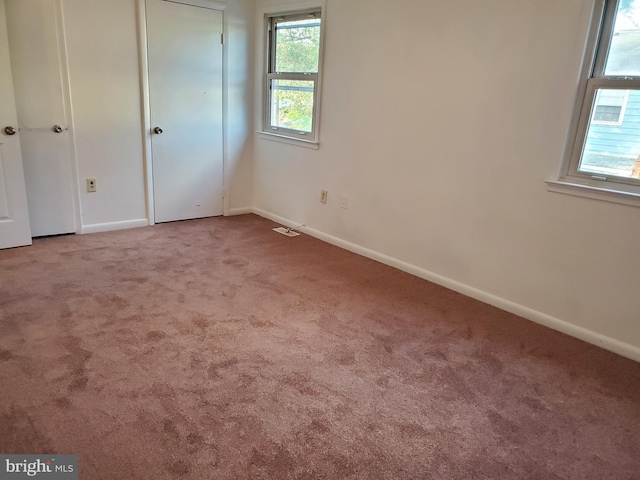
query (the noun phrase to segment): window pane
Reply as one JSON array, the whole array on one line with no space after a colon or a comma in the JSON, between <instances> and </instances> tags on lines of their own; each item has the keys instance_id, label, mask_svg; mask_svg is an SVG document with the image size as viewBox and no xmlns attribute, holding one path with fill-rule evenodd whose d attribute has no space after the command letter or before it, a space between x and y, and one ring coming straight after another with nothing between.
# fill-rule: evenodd
<instances>
[{"instance_id":1,"label":"window pane","mask_svg":"<svg viewBox=\"0 0 640 480\"><path fill-rule=\"evenodd\" d=\"M599 89L596 98L596 102L586 137L579 169L582 173L591 173L597 175L640 178L640 164L637 160L640 153L640 90L619 90ZM604 102L620 103L620 92L624 93L624 101L622 105L605 105Z\"/></svg>"},{"instance_id":2,"label":"window pane","mask_svg":"<svg viewBox=\"0 0 640 480\"><path fill-rule=\"evenodd\" d=\"M610 48L605 67L605 75L640 76L640 0L620 0L616 16Z\"/></svg>"},{"instance_id":3,"label":"window pane","mask_svg":"<svg viewBox=\"0 0 640 480\"><path fill-rule=\"evenodd\" d=\"M314 81L282 80L271 80L271 126L306 132L312 132L312 127L313 104L314 98Z\"/></svg>"},{"instance_id":4,"label":"window pane","mask_svg":"<svg viewBox=\"0 0 640 480\"><path fill-rule=\"evenodd\" d=\"M276 48L275 53L275 72L280 73L284 72L313 73L318 73L319 55L320 23L320 19L316 18L309 19L277 22L275 29L275 44Z\"/></svg>"}]
</instances>

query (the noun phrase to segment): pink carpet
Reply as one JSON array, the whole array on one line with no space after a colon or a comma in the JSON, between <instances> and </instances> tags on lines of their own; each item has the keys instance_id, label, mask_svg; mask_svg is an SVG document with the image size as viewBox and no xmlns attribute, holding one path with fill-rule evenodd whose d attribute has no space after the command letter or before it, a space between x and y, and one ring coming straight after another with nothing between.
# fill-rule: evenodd
<instances>
[{"instance_id":1,"label":"pink carpet","mask_svg":"<svg viewBox=\"0 0 640 480\"><path fill-rule=\"evenodd\" d=\"M640 364L631 361L383 265L306 236L288 238L272 232L273 222L248 214L240 217L205 219L109 233L37 239L32 247L0 251L0 453L78 453L81 479L640 479Z\"/></svg>"}]
</instances>

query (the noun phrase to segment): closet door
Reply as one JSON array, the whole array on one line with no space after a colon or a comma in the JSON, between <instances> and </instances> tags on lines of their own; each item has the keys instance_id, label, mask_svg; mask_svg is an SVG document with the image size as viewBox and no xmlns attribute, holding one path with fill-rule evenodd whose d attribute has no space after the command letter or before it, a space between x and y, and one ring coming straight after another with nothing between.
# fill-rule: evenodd
<instances>
[{"instance_id":1,"label":"closet door","mask_svg":"<svg viewBox=\"0 0 640 480\"><path fill-rule=\"evenodd\" d=\"M75 232L72 166L70 151L70 127L65 108L66 91L63 80L66 69L63 54L63 33L61 29L60 1L56 0L5 0L13 76L31 228L33 236L40 236Z\"/></svg>"},{"instance_id":2,"label":"closet door","mask_svg":"<svg viewBox=\"0 0 640 480\"><path fill-rule=\"evenodd\" d=\"M153 183L155 221L160 222L223 215L223 208L222 45L222 12L206 7L207 2L198 1L199 6L190 5L160 0L147 0L147 19L150 113L151 118Z\"/></svg>"},{"instance_id":3,"label":"closet door","mask_svg":"<svg viewBox=\"0 0 640 480\"><path fill-rule=\"evenodd\" d=\"M31 237L21 155L20 140L17 127L17 122L7 36L4 0L0 0L0 248L7 248L31 244Z\"/></svg>"}]
</instances>

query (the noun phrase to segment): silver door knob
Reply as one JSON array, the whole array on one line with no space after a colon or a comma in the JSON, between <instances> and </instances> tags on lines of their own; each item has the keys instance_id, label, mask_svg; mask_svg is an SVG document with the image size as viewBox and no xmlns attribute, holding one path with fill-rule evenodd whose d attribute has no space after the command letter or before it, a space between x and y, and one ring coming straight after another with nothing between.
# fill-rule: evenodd
<instances>
[{"instance_id":1,"label":"silver door knob","mask_svg":"<svg viewBox=\"0 0 640 480\"><path fill-rule=\"evenodd\" d=\"M64 128L62 126L58 125L54 125L53 127L53 131L56 133L60 133L63 132Z\"/></svg>"},{"instance_id":2,"label":"silver door knob","mask_svg":"<svg viewBox=\"0 0 640 480\"><path fill-rule=\"evenodd\" d=\"M155 127L153 130L154 133L157 134L162 134L163 132L162 128L158 127Z\"/></svg>"},{"instance_id":3,"label":"silver door knob","mask_svg":"<svg viewBox=\"0 0 640 480\"><path fill-rule=\"evenodd\" d=\"M16 133L16 129L14 127L10 126L6 126L4 129L5 134L10 136L15 134Z\"/></svg>"}]
</instances>

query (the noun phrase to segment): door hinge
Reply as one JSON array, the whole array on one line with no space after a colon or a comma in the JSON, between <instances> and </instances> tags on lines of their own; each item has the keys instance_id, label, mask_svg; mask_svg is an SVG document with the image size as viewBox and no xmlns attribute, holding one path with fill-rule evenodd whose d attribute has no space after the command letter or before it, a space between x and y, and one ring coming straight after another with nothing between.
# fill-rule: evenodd
<instances>
[{"instance_id":1,"label":"door hinge","mask_svg":"<svg viewBox=\"0 0 640 480\"><path fill-rule=\"evenodd\" d=\"M222 33L220 34L221 40L221 44L224 44L224 33Z\"/></svg>"}]
</instances>

